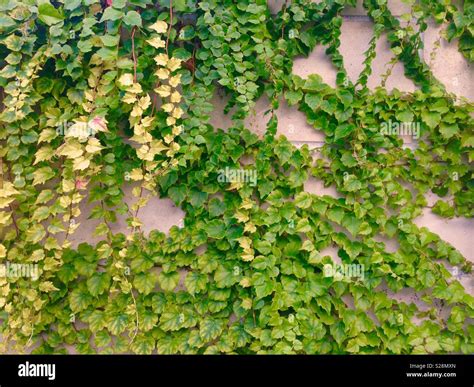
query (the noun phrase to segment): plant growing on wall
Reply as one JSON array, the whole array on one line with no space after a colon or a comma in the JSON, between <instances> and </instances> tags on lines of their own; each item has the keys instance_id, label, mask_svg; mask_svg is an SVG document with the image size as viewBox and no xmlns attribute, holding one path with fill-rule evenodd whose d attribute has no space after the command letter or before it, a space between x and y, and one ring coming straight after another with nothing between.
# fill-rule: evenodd
<instances>
[{"instance_id":1,"label":"plant growing on wall","mask_svg":"<svg viewBox=\"0 0 474 387\"><path fill-rule=\"evenodd\" d=\"M41 353L198 353L474 353L474 299L444 264L470 274L471 264L452 246L427 229L417 227L413 221L427 206L426 193L440 196L430 210L443 217L473 217L473 105L448 93L417 53L430 16L447 27L440 39L458 39L459 50L472 62L473 6L467 4L461 9L447 1L419 1L402 23L390 13L386 0L364 0L364 6L374 23L374 36L365 55L365 67L355 84L347 75L339 46L342 10L355 1L329 0L314 3L307 0L285 1L280 11L272 16L265 1L106 0L6 0L0 2L0 81L2 112L0 116L0 263L4 264L0 285L1 350ZM395 62L402 61L406 75L420 87L414 94L367 88L377 39L386 33ZM277 108L283 99L303 112L314 129L326 135L323 148L296 147L278 132ZM187 214L181 227L173 226L167 235L155 230L146 236L140 214L153 196L168 197ZM316 73L304 79L292 74L293 58L308 53L322 43L337 70L337 88L329 87ZM211 100L218 86L230 97L225 111L232 115L233 125L225 131L210 124ZM267 130L261 137L245 128L244 121L261 95L269 99ZM91 207L86 216L99 222L94 234L101 242L72 245L71 235L78 230L86 203ZM337 189L339 197L306 193L304 183L312 176ZM401 123L416 123L417 147L406 148L400 135ZM396 300L391 294L409 288L418 294L426 308ZM397 240L399 249L390 253L378 236ZM341 264L323 252L336 247ZM127 231L117 232L118 219L126 219ZM126 189L132 190L132 203L125 200ZM440 316L440 307L447 309L447 316Z\"/></svg>"}]
</instances>

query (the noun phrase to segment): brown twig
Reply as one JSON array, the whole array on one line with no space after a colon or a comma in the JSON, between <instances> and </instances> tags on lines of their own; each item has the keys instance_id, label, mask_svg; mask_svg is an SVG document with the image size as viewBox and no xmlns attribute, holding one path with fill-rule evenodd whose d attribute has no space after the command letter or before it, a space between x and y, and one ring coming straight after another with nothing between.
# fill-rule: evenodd
<instances>
[{"instance_id":1,"label":"brown twig","mask_svg":"<svg viewBox=\"0 0 474 387\"><path fill-rule=\"evenodd\" d=\"M19 237L20 233L16 220L14 215L14 211L10 203L9 206L11 213L12 222L16 230L17 237ZM7 165L7 170L9 178L9 179L12 183L13 181L11 173L11 170L9 165Z\"/></svg>"},{"instance_id":2,"label":"brown twig","mask_svg":"<svg viewBox=\"0 0 474 387\"><path fill-rule=\"evenodd\" d=\"M73 201L74 195L75 195L77 190L76 186L76 182L77 178L75 174L74 177L75 184L71 197L71 202L69 205L69 213L68 226L65 237L64 241L67 241L71 232L71 226L73 211Z\"/></svg>"},{"instance_id":3,"label":"brown twig","mask_svg":"<svg viewBox=\"0 0 474 387\"><path fill-rule=\"evenodd\" d=\"M172 0L170 0L170 23L167 34L166 45L166 52L168 55L168 50L170 34L172 26L173 18L173 9Z\"/></svg>"},{"instance_id":4,"label":"brown twig","mask_svg":"<svg viewBox=\"0 0 474 387\"><path fill-rule=\"evenodd\" d=\"M0 157L0 189L4 188L3 187L3 159L4 158Z\"/></svg>"},{"instance_id":5,"label":"brown twig","mask_svg":"<svg viewBox=\"0 0 474 387\"><path fill-rule=\"evenodd\" d=\"M14 212L12 207L10 204L9 207L11 211L11 216L13 224L16 230L17 237L19 237L20 231L19 233L19 229L14 216Z\"/></svg>"},{"instance_id":6,"label":"brown twig","mask_svg":"<svg viewBox=\"0 0 474 387\"><path fill-rule=\"evenodd\" d=\"M283 20L282 24L281 35L281 39L284 39L285 23ZM288 0L285 0L285 2L282 8L283 14L285 14L287 10L287 4Z\"/></svg>"},{"instance_id":7,"label":"brown twig","mask_svg":"<svg viewBox=\"0 0 474 387\"><path fill-rule=\"evenodd\" d=\"M136 84L137 80L137 62L136 58L135 47L134 38L136 30L136 26L134 26L132 30L131 38L132 42L132 55L134 67L134 81Z\"/></svg>"}]
</instances>

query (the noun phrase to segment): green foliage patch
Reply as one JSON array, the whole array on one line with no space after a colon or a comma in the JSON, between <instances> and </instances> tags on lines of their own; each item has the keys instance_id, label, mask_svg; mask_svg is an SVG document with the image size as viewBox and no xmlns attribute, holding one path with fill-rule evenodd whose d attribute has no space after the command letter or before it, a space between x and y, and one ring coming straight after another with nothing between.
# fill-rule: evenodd
<instances>
[{"instance_id":1,"label":"green foliage patch","mask_svg":"<svg viewBox=\"0 0 474 387\"><path fill-rule=\"evenodd\" d=\"M459 50L469 62L473 60L473 5L456 6L449 1L422 0L411 4L411 14L393 17L386 0L365 0L363 4L374 24L374 35L365 54L364 69L356 82L349 80L339 48L342 21L341 12L355 1L329 0L316 3L306 0L285 1L280 11L272 16L266 1L188 0L68 0L64 1L0 0L0 83L2 110L0 117L0 261L6 270L0 281L2 351L165 354L264 353L474 353L474 298L462 286L458 277L470 274L471 264L451 245L413 222L428 206L425 194L432 193L440 197L430 210L445 218L473 216L473 104L449 94L418 53L430 17L445 27L438 41L457 39ZM377 40L386 36L394 56L382 81L383 87L396 61L404 63L406 75L420 87L414 94L367 88ZM296 146L278 132L277 109L283 101L305 113L308 123L325 136L323 147ZM155 230L145 235L140 215L151 198L158 196L170 199L186 213L183 223L165 234ZM310 53L320 43L337 70L336 88L327 85L316 73L305 79L292 74L293 58ZM267 131L260 136L245 128L244 121L261 96L269 100ZM212 98L219 87L229 97L225 112L232 115L232 126L225 130L211 126ZM98 224L90 240L73 247L70 236L78 229L85 203L91 207L86 215ZM316 179L338 191L338 198L305 192L307 179ZM393 132L394 124L406 123L417 140L414 147L406 147L400 132ZM396 294L402 290L416 293L422 306L397 300ZM399 247L392 253L381 240L394 239ZM125 192L131 189L134 203L126 204ZM122 220L128 225L125 234L116 231ZM337 250L338 264L328 251Z\"/></svg>"}]
</instances>

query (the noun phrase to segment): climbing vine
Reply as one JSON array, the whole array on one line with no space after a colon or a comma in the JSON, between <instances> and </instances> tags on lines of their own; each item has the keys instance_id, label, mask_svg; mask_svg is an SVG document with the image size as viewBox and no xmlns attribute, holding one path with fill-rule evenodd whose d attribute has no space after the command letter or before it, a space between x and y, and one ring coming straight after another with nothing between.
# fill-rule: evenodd
<instances>
[{"instance_id":1,"label":"climbing vine","mask_svg":"<svg viewBox=\"0 0 474 387\"><path fill-rule=\"evenodd\" d=\"M363 5L374 24L374 35L366 52L363 70L356 81L349 80L339 48L344 8L355 5L355 0L284 1L280 10L272 15L266 1L106 0L6 0L0 2L0 263L1 351L45 353L313 353L474 353L474 296L466 292L455 273L471 276L471 264L457 249L414 221L425 209L443 217L473 217L473 104L449 94L419 54L429 20L444 26L439 41L457 39L459 50L469 62L473 60L473 4L459 7L449 1L408 1L412 11L400 19L392 14L386 0L364 0ZM393 56L382 79L383 87L393 65L400 60L419 89L412 93L367 87L378 40L388 38ZM279 133L277 110L283 102L305 113L308 123L325 136L322 148L297 147ZM146 235L141 217L152 197L169 198L186 213L182 224L173 226L167 234L154 230ZM320 43L338 71L334 89L315 73L304 79L292 73L293 59L308 55ZM229 97L225 112L232 116L232 126L226 130L211 125L212 99L218 90ZM267 128L260 136L244 126L259 97L268 98ZM101 242L73 244L72 235L80 229L84 215L98 223L93 235ZM308 193L304 187L309 178L336 189L338 197ZM416 143L411 147L386 123L409 123ZM395 293L409 290L417 293L418 304L398 300ZM382 240L396 241L397 249L391 252ZM429 207L426 194L435 194L438 200ZM336 249L338 262L327 251Z\"/></svg>"}]
</instances>

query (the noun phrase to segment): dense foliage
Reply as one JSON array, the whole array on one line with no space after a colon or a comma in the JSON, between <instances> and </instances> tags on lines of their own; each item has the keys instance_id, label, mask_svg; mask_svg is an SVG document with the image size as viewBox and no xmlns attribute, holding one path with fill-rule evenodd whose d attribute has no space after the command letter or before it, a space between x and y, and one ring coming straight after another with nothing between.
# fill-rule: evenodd
<instances>
[{"instance_id":1,"label":"dense foliage","mask_svg":"<svg viewBox=\"0 0 474 387\"><path fill-rule=\"evenodd\" d=\"M446 27L440 39L454 40L467 60L473 61L473 4L458 9L448 0L420 0L402 20L393 16L385 0L365 0L363 4L374 24L374 36L366 53L365 68L355 84L347 75L339 48L343 9L355 1L329 0L314 3L307 0L286 1L278 13L272 16L264 0L130 0L0 0L0 80L2 111L0 118L0 157L2 168L0 194L0 262L38 270L38 278L9 275L0 278L2 350L21 351L33 348L34 353L96 353L419 353L474 352L474 300L446 267L469 273L471 266L457 250L428 230L412 223L427 205L425 194L432 192L440 197L431 210L442 217L473 217L473 105L446 92L419 54L421 35L431 17ZM377 40L385 33L395 59L404 63L406 73L420 88L412 94L367 88ZM283 98L306 114L309 123L326 136L321 149L299 148L277 133L278 121L275 112ZM186 214L183 227L173 226L168 235L155 231L145 236L139 212L153 196L170 197ZM317 74L304 79L291 74L294 57L308 54L319 44L324 44L337 72L337 88L327 86ZM85 202L92 203L90 218L101 221L94 234L103 238L97 245L83 243L74 249L69 237L82 225L77 221ZM225 131L209 123L215 89L223 88L230 98L226 111L233 115L233 126ZM263 94L269 99L268 128L260 137L244 127L243 120ZM419 123L421 134L414 148L404 146L401 136L381 133L380 127L388 121ZM342 263L364 268L364 276L327 275L324 269L336 263L323 252L335 247ZM337 189L340 198L305 193L304 183L314 177ZM394 293L410 288L427 308L395 300ZM220 179L223 170L239 170L244 177L256 173L256 182ZM399 249L390 253L378 237L396 239ZM124 234L113 230L119 216L127 219L128 231ZM133 187L134 203L128 206L123 196L125 187Z\"/></svg>"}]
</instances>

